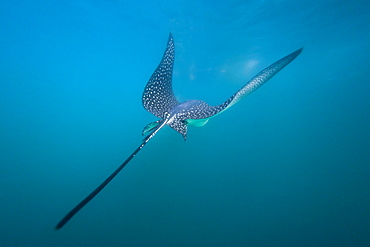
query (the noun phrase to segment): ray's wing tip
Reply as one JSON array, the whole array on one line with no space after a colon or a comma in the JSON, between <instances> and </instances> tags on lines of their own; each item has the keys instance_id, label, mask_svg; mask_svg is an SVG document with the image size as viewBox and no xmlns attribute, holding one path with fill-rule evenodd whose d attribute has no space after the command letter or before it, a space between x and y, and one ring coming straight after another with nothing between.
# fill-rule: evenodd
<instances>
[{"instance_id":1,"label":"ray's wing tip","mask_svg":"<svg viewBox=\"0 0 370 247\"><path fill-rule=\"evenodd\" d=\"M291 55L295 57L296 57L302 53L304 47L302 47L292 53Z\"/></svg>"},{"instance_id":2,"label":"ray's wing tip","mask_svg":"<svg viewBox=\"0 0 370 247\"><path fill-rule=\"evenodd\" d=\"M297 50L291 53L285 57L278 61L284 61L288 63L286 65L295 59L300 55L303 50L303 47L302 47Z\"/></svg>"},{"instance_id":3,"label":"ray's wing tip","mask_svg":"<svg viewBox=\"0 0 370 247\"><path fill-rule=\"evenodd\" d=\"M173 37L172 32L169 32L169 35L168 42L173 41Z\"/></svg>"}]
</instances>

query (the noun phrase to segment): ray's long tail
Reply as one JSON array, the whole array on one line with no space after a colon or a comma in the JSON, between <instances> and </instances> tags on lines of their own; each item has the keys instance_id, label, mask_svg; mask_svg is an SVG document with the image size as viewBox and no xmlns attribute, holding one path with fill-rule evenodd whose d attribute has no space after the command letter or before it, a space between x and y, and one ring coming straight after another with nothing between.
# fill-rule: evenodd
<instances>
[{"instance_id":1,"label":"ray's long tail","mask_svg":"<svg viewBox=\"0 0 370 247\"><path fill-rule=\"evenodd\" d=\"M116 169L110 176L93 191L84 199L69 212L56 226L56 230L60 229L80 210L90 201L118 174L135 156L146 144L150 139L144 139L140 146Z\"/></svg>"},{"instance_id":2,"label":"ray's long tail","mask_svg":"<svg viewBox=\"0 0 370 247\"><path fill-rule=\"evenodd\" d=\"M67 214L65 216L56 226L55 229L57 230L61 228L80 210L90 201L102 190L103 190L108 183L112 181L115 176L130 162L136 155L149 141L166 123L168 121L164 121L154 129L149 135L144 138L141 144L114 172L102 183L84 199L78 204Z\"/></svg>"}]
</instances>

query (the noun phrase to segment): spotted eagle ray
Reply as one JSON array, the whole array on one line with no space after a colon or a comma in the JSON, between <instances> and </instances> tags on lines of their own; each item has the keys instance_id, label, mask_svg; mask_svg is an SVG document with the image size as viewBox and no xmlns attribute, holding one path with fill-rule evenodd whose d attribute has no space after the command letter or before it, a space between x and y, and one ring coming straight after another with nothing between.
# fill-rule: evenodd
<instances>
[{"instance_id":1,"label":"spotted eagle ray","mask_svg":"<svg viewBox=\"0 0 370 247\"><path fill-rule=\"evenodd\" d=\"M142 97L142 103L145 109L160 119L160 120L150 123L143 129L142 134L146 136L138 148L100 185L76 206L57 224L56 229L60 229L81 209L103 189L135 156L156 134L160 129L167 125L181 134L186 141L187 133L187 126L195 126L199 127L205 125L209 119L221 113L261 86L297 57L301 53L303 48L297 50L274 63L263 70L250 80L245 85L222 104L215 106L209 106L206 102L199 100L188 100L180 104L174 94L172 88L172 75L174 63L174 57L175 51L173 35L170 33L164 54L160 63L150 78L144 90Z\"/></svg>"}]
</instances>

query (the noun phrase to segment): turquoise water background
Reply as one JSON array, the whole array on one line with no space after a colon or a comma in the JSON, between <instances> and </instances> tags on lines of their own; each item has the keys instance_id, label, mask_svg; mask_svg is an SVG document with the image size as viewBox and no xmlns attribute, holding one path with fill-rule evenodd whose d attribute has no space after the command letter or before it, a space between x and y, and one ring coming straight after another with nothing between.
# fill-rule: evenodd
<instances>
[{"instance_id":1,"label":"turquoise water background","mask_svg":"<svg viewBox=\"0 0 370 247\"><path fill-rule=\"evenodd\" d=\"M288 246L370 246L370 231L370 1L278 1L84 1L5 1L0 3L0 246ZM261 70L277 60L303 46L303 53L264 86L201 128L189 128L187 143L171 128L165 127L103 191L58 232L53 228L65 214L97 186L140 144L142 127L157 119L141 106L141 97L144 87L163 55L169 32L174 34L176 52L173 85L178 100L199 99L214 105L222 103Z\"/></svg>"}]
</instances>

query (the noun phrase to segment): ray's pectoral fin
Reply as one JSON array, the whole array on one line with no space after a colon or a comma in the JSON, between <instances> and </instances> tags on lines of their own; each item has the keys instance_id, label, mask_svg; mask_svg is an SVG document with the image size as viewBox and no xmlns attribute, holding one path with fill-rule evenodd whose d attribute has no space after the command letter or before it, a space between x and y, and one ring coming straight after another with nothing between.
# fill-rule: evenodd
<instances>
[{"instance_id":1,"label":"ray's pectoral fin","mask_svg":"<svg viewBox=\"0 0 370 247\"><path fill-rule=\"evenodd\" d=\"M227 100L227 101L220 105L221 110L219 113L229 108L238 102L246 96L253 92L268 81L286 66L291 62L302 52L303 48L297 50L277 61L266 68L260 72L254 77L249 81L239 90Z\"/></svg>"},{"instance_id":2,"label":"ray's pectoral fin","mask_svg":"<svg viewBox=\"0 0 370 247\"><path fill-rule=\"evenodd\" d=\"M143 106L147 111L160 118L164 117L166 112L168 112L177 105L180 104L179 103L174 94L172 88L172 75L174 63L175 49L174 44L174 40L172 35L170 32L166 48L161 61L152 75L149 80L144 90L142 97L142 102Z\"/></svg>"},{"instance_id":3,"label":"ray's pectoral fin","mask_svg":"<svg viewBox=\"0 0 370 247\"><path fill-rule=\"evenodd\" d=\"M208 117L213 117L219 114L232 106L264 84L280 71L291 62L302 52L303 48L297 50L277 61L266 68L260 72L254 77L249 81L240 89L226 101L220 105L216 106L210 107Z\"/></svg>"}]
</instances>

